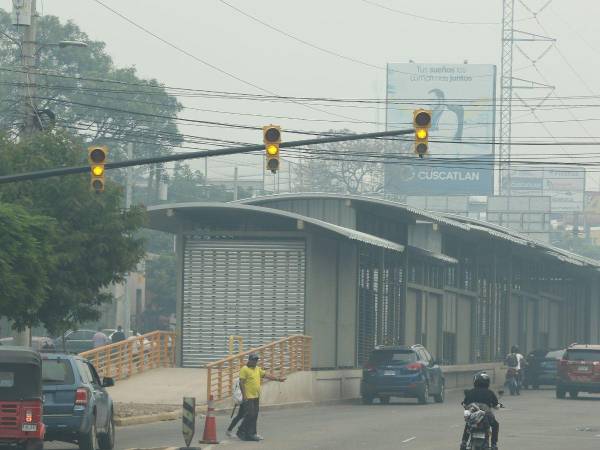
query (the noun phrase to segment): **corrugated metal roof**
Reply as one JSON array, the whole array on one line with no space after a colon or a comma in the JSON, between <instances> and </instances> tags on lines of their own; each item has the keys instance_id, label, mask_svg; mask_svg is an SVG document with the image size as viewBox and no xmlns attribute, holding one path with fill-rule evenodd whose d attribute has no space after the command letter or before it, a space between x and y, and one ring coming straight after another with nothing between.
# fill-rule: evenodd
<instances>
[{"instance_id":1,"label":"corrugated metal roof","mask_svg":"<svg viewBox=\"0 0 600 450\"><path fill-rule=\"evenodd\" d=\"M464 230L468 230L469 226L462 223L428 211L418 209L405 204L375 197L346 194L318 193L302 193L298 194L282 194L245 199L237 201L236 203L247 204L261 204L284 200L329 199L349 200L372 205L379 205L383 207L400 209L411 214L420 219L426 219L433 222Z\"/></svg>"},{"instance_id":2,"label":"corrugated metal roof","mask_svg":"<svg viewBox=\"0 0 600 450\"><path fill-rule=\"evenodd\" d=\"M302 193L298 194L283 194L246 199L239 202L246 204L260 204L264 205L273 202L283 200L295 200L328 198L355 201L390 208L400 209L411 214L415 219L427 220L466 232L473 231L486 234L495 238L509 242L513 244L533 248L560 261L578 266L588 266L600 271L600 261L582 256L539 241L510 229L492 223L453 214L423 210L401 203L374 197L345 194L319 193Z\"/></svg>"},{"instance_id":3,"label":"corrugated metal roof","mask_svg":"<svg viewBox=\"0 0 600 450\"><path fill-rule=\"evenodd\" d=\"M433 252L424 249L419 247L409 246L408 248L409 252L413 252L419 255L426 257L435 259L441 261L445 263L453 264L457 264L459 261L456 259L447 255L441 253Z\"/></svg>"},{"instance_id":4,"label":"corrugated metal roof","mask_svg":"<svg viewBox=\"0 0 600 450\"><path fill-rule=\"evenodd\" d=\"M275 209L236 203L217 203L195 202L193 203L184 203L166 204L149 207L147 210L152 222L153 215L163 215L171 211L191 212L212 211L218 210L238 212L241 214L248 213L257 213L291 219L291 220L300 221L318 228L332 232L348 239L357 241L394 251L400 252L404 252L404 246L394 242L365 233L294 213ZM176 226L174 223L172 232L176 232Z\"/></svg>"}]
</instances>

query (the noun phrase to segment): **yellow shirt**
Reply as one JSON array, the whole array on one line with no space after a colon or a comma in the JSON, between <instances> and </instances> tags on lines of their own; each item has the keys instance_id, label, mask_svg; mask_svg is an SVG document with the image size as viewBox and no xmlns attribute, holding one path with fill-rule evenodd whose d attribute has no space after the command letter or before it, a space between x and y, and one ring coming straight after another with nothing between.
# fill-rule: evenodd
<instances>
[{"instance_id":1,"label":"yellow shirt","mask_svg":"<svg viewBox=\"0 0 600 450\"><path fill-rule=\"evenodd\" d=\"M241 368L239 376L240 379L243 383L245 395L246 399L254 399L259 398L261 389L261 380L266 374L265 370L259 367L251 368L247 366Z\"/></svg>"}]
</instances>

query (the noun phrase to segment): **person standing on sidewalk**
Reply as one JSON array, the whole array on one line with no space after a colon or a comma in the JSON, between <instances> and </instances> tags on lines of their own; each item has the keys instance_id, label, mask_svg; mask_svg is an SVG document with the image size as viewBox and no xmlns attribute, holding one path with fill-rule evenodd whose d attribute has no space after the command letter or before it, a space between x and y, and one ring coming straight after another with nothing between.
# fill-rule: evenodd
<instances>
[{"instance_id":1,"label":"person standing on sidewalk","mask_svg":"<svg viewBox=\"0 0 600 450\"><path fill-rule=\"evenodd\" d=\"M266 371L258 366L259 355L253 353L248 356L248 363L240 371L240 385L243 396L243 408L245 412L244 419L237 432L237 436L242 440L249 441L259 441L263 439L257 433L257 423L259 411L259 401L261 389L261 382L263 378L275 381L284 382L285 378L274 377L266 373Z\"/></svg>"},{"instance_id":2,"label":"person standing on sidewalk","mask_svg":"<svg viewBox=\"0 0 600 450\"><path fill-rule=\"evenodd\" d=\"M93 341L93 346L94 348L98 348L106 345L110 343L111 342L109 338L103 333L102 328L98 328L92 339Z\"/></svg>"}]
</instances>

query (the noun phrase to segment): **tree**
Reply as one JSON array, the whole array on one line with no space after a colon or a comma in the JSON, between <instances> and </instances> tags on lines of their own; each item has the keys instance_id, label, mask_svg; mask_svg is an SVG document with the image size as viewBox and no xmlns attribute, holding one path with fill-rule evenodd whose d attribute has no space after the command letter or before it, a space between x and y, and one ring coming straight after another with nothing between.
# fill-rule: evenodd
<instances>
[{"instance_id":1,"label":"tree","mask_svg":"<svg viewBox=\"0 0 600 450\"><path fill-rule=\"evenodd\" d=\"M107 183L106 191L98 195L90 190L88 174L82 174L9 184L0 186L0 201L21 206L32 214L53 220L58 231L52 235L52 253L54 263L46 267L50 283L37 313L39 319L50 333L57 334L80 323L98 319L98 307L112 298L103 290L111 284L123 281L126 273L135 268L144 254L143 241L133 235L143 223L143 209L135 207L128 211L122 209L123 190L113 182ZM17 173L53 167L82 165L87 156L83 142L72 138L65 132L55 131L47 133L39 133L16 144L5 137L0 137L0 174Z\"/></svg>"},{"instance_id":2,"label":"tree","mask_svg":"<svg viewBox=\"0 0 600 450\"><path fill-rule=\"evenodd\" d=\"M382 188L378 184L378 178L377 155L384 153L380 141L348 141L340 143L323 144L314 147L315 152L308 158L302 160L301 164L295 165L295 185L296 189L308 192L327 192L357 194L378 191ZM337 131L331 130L330 133L337 134L349 134L350 130L341 130Z\"/></svg>"},{"instance_id":3,"label":"tree","mask_svg":"<svg viewBox=\"0 0 600 450\"><path fill-rule=\"evenodd\" d=\"M28 214L24 209L18 206L0 203L0 317L5 317L12 321L15 328L20 330L37 325L39 321L39 310L50 288L50 282L49 273L55 269L55 260L52 248L52 243L56 236L56 225L55 221L47 217Z\"/></svg>"},{"instance_id":4,"label":"tree","mask_svg":"<svg viewBox=\"0 0 600 450\"><path fill-rule=\"evenodd\" d=\"M137 157L149 157L167 154L184 141L178 130L176 118L182 107L174 96L155 80L146 80L138 78L135 67L115 68L111 57L105 52L105 43L91 40L73 21L62 25L58 18L53 16L42 16L38 22L38 56L36 60L39 71L36 82L37 96L32 101L36 103L39 111L50 110L56 116L54 127L65 128L82 136L88 142L107 144L110 148L110 160L125 159L125 143L138 142L135 152ZM19 39L8 13L0 8L0 93L0 129L10 130L15 134L21 121L19 105L22 99L21 87L23 74L19 64L19 48L11 41L3 37L2 33ZM152 167L148 175L147 168L136 170L136 176L148 176L145 204L157 201L160 182L165 173L161 165ZM87 42L88 48L61 48L43 45L64 40ZM47 128L52 124L44 123Z\"/></svg>"}]
</instances>

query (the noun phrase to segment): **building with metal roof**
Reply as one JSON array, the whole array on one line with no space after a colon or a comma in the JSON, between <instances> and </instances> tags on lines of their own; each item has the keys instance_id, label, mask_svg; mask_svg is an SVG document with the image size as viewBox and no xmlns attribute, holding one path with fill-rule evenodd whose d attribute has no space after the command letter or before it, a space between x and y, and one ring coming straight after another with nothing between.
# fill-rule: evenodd
<instances>
[{"instance_id":1,"label":"building with metal roof","mask_svg":"<svg viewBox=\"0 0 600 450\"><path fill-rule=\"evenodd\" d=\"M600 342L600 263L534 240L498 226L463 217L425 211L394 202L361 196L310 193L269 196L225 204L195 203L165 205L149 208L149 227L177 235L178 271L178 328L180 339L179 364L194 368L226 354L228 335L240 335L252 347L290 334L303 333L313 336L313 368L340 368L361 366L375 345L423 343L437 359L449 364L499 360L517 343L522 351L563 346L571 342Z\"/></svg>"}]
</instances>

